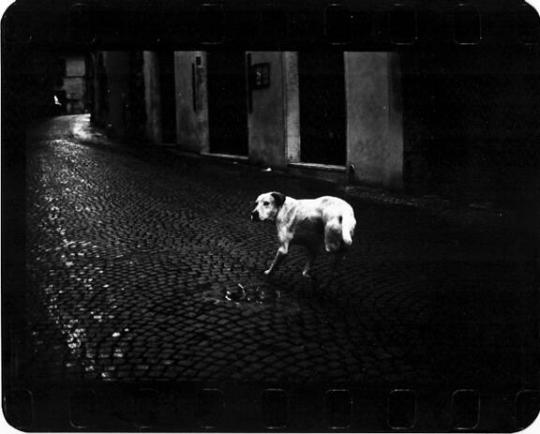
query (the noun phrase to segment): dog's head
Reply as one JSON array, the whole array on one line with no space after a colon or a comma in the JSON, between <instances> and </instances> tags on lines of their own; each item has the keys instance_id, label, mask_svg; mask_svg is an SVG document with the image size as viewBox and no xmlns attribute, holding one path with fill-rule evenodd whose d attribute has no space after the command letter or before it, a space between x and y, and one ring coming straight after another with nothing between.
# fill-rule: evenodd
<instances>
[{"instance_id":1,"label":"dog's head","mask_svg":"<svg viewBox=\"0 0 540 434\"><path fill-rule=\"evenodd\" d=\"M255 202L255 207L251 213L251 220L254 221L266 221L264 220L274 221L277 214L278 214L279 210L285 201L286 197L284 194L277 192L270 192L259 195Z\"/></svg>"}]
</instances>

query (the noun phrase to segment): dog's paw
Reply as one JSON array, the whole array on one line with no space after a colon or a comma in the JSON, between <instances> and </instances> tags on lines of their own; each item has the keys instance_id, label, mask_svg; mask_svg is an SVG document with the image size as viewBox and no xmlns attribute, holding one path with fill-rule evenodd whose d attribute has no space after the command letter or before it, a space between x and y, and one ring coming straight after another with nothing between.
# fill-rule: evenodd
<instances>
[{"instance_id":1,"label":"dog's paw","mask_svg":"<svg viewBox=\"0 0 540 434\"><path fill-rule=\"evenodd\" d=\"M312 276L311 275L308 271L303 271L302 274L302 276L306 278L311 279Z\"/></svg>"},{"instance_id":2,"label":"dog's paw","mask_svg":"<svg viewBox=\"0 0 540 434\"><path fill-rule=\"evenodd\" d=\"M271 269L268 269L264 271L264 275L270 275L272 271Z\"/></svg>"}]
</instances>

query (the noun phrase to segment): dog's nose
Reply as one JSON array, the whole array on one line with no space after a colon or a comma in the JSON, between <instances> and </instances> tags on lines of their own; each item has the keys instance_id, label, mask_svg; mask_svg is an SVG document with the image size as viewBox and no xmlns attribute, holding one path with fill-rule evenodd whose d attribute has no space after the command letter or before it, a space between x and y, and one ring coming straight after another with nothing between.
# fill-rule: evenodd
<instances>
[{"instance_id":1,"label":"dog's nose","mask_svg":"<svg viewBox=\"0 0 540 434\"><path fill-rule=\"evenodd\" d=\"M251 217L251 221L258 221L259 219L259 215L257 210L253 211L252 210Z\"/></svg>"}]
</instances>

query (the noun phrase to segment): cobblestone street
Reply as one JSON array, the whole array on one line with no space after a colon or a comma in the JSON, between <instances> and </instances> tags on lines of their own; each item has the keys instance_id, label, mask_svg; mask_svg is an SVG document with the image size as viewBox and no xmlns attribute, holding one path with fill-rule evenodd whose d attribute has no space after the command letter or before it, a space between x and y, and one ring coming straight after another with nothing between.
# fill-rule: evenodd
<instances>
[{"instance_id":1,"label":"cobblestone street","mask_svg":"<svg viewBox=\"0 0 540 434\"><path fill-rule=\"evenodd\" d=\"M230 380L280 382L347 382L409 384L450 382L470 387L478 383L521 384L524 376L536 379L536 372L522 354L533 351L529 308L536 295L513 257L514 250L508 230L480 232L452 225L412 207L381 205L341 195L353 205L358 223L354 243L337 276L331 276L331 257L320 256L313 267L311 280L300 276L305 252L295 247L283 265L270 279L262 274L276 251L275 228L269 224L253 224L248 220L254 199L261 192L277 190L296 198L316 197L325 194L340 195L334 185L261 171L257 168L178 156L163 148L128 147L103 140L90 128L88 116L64 116L46 122L31 133L27 150L27 293L31 353L23 361L29 377L117 380L162 379L215 381Z\"/></svg>"}]
</instances>

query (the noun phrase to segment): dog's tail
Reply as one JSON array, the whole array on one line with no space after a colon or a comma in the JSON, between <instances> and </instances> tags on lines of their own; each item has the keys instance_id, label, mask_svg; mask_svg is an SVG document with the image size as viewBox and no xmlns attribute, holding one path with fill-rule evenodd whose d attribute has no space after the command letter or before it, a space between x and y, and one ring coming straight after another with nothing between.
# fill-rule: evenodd
<instances>
[{"instance_id":1,"label":"dog's tail","mask_svg":"<svg viewBox=\"0 0 540 434\"><path fill-rule=\"evenodd\" d=\"M349 212L345 212L341 217L341 221L342 237L343 241L346 246L350 246L353 242L352 238L354 234L356 223L353 211Z\"/></svg>"}]
</instances>

